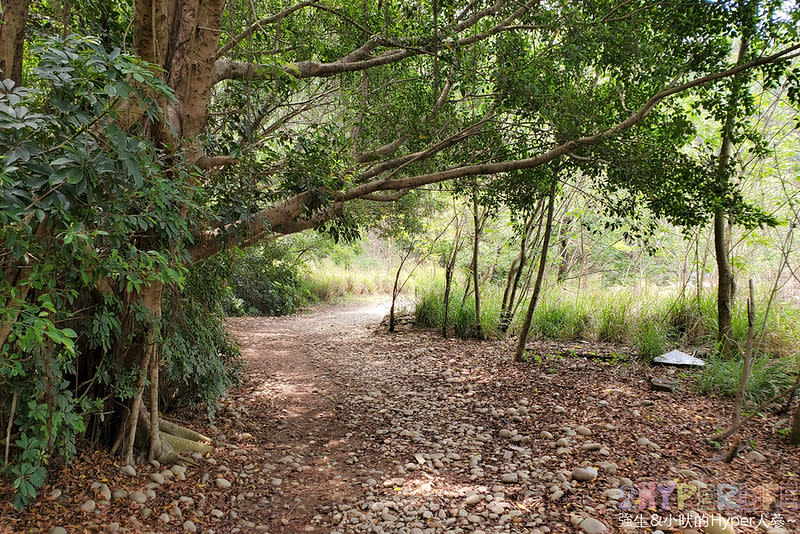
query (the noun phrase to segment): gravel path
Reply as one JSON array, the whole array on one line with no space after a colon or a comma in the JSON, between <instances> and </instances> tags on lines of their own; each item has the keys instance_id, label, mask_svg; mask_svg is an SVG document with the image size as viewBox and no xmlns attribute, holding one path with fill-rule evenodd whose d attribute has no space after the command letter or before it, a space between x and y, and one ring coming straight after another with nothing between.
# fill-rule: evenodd
<instances>
[{"instance_id":1,"label":"gravel path","mask_svg":"<svg viewBox=\"0 0 800 534\"><path fill-rule=\"evenodd\" d=\"M719 462L705 440L727 420L730 401L697 396L677 372L622 361L620 349L597 344L536 342L529 348L532 356L525 364L512 363L510 341L479 342L450 339L406 325L393 335L378 326L389 305L374 300L343 304L289 317L229 319L228 329L241 345L250 372L244 384L227 398L210 428L199 413L185 422L213 436L214 451L185 468L138 463L134 469L99 451L80 455L72 466L52 475L43 497L21 514L0 518L0 532L62 532L353 533L441 534L448 533L546 533L679 532L784 534L797 531L797 510L778 510L774 500L752 513L724 510L724 516L767 517L772 528L680 528L676 525L649 525L652 516L696 521L714 517L715 484L723 483L795 487L800 460L777 430L787 426L787 419L769 415L747 429L742 441L759 449L741 452L731 464ZM659 506L630 514L648 521L644 525L624 524L620 506L631 492L630 485L680 484L708 500L688 499L683 509L662 510ZM675 393L654 390L647 375L680 383Z\"/></svg>"}]
</instances>

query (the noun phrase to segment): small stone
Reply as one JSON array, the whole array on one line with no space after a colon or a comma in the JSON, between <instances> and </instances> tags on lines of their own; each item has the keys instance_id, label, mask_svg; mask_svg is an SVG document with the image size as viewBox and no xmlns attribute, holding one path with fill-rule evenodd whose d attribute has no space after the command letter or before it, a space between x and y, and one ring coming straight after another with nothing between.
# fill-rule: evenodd
<instances>
[{"instance_id":1,"label":"small stone","mask_svg":"<svg viewBox=\"0 0 800 534\"><path fill-rule=\"evenodd\" d=\"M590 442L588 443L584 443L581 447L582 450L587 451L594 451L598 450L602 448L602 445L599 443Z\"/></svg>"},{"instance_id":2,"label":"small stone","mask_svg":"<svg viewBox=\"0 0 800 534\"><path fill-rule=\"evenodd\" d=\"M59 526L55 527L54 527L49 530L49 534L67 534L67 532L65 528Z\"/></svg>"},{"instance_id":3,"label":"small stone","mask_svg":"<svg viewBox=\"0 0 800 534\"><path fill-rule=\"evenodd\" d=\"M130 494L130 499L134 502L138 504L143 504L147 502L147 497L143 492L139 491L135 491Z\"/></svg>"},{"instance_id":4,"label":"small stone","mask_svg":"<svg viewBox=\"0 0 800 534\"><path fill-rule=\"evenodd\" d=\"M586 436L591 435L592 431L587 427L582 425L580 425L575 428L576 432L581 435Z\"/></svg>"},{"instance_id":5,"label":"small stone","mask_svg":"<svg viewBox=\"0 0 800 534\"><path fill-rule=\"evenodd\" d=\"M557 490L550 495L549 500L553 502L554 502L560 499L564 496L564 491L561 490Z\"/></svg>"},{"instance_id":6,"label":"small stone","mask_svg":"<svg viewBox=\"0 0 800 534\"><path fill-rule=\"evenodd\" d=\"M86 501L80 506L81 511L89 513L92 512L96 509L96 502L90 499Z\"/></svg>"},{"instance_id":7,"label":"small stone","mask_svg":"<svg viewBox=\"0 0 800 534\"><path fill-rule=\"evenodd\" d=\"M754 450L752 451L751 451L746 455L746 459L752 461L758 462L762 462L766 461L766 460L765 456L758 452Z\"/></svg>"},{"instance_id":8,"label":"small stone","mask_svg":"<svg viewBox=\"0 0 800 534\"><path fill-rule=\"evenodd\" d=\"M215 509L211 510L210 515L215 518L220 519L224 517L224 513L220 510L218 509Z\"/></svg>"},{"instance_id":9,"label":"small stone","mask_svg":"<svg viewBox=\"0 0 800 534\"><path fill-rule=\"evenodd\" d=\"M276 487L281 485L282 483L282 479L278 478L271 478L270 481L271 485L276 486Z\"/></svg>"},{"instance_id":10,"label":"small stone","mask_svg":"<svg viewBox=\"0 0 800 534\"><path fill-rule=\"evenodd\" d=\"M60 489L56 488L51 491L49 495L49 498L53 500L57 499L62 495L62 491ZM57 527L60 528L62 527Z\"/></svg>"},{"instance_id":11,"label":"small stone","mask_svg":"<svg viewBox=\"0 0 800 534\"><path fill-rule=\"evenodd\" d=\"M159 517L159 520L164 523L169 523L171 520L170 515L166 513L162 513Z\"/></svg>"},{"instance_id":12,"label":"small stone","mask_svg":"<svg viewBox=\"0 0 800 534\"><path fill-rule=\"evenodd\" d=\"M641 437L637 439L636 443L640 446L645 446L649 445L650 441L648 438L644 437Z\"/></svg>"},{"instance_id":13,"label":"small stone","mask_svg":"<svg viewBox=\"0 0 800 534\"><path fill-rule=\"evenodd\" d=\"M706 534L735 534L735 530L730 520L727 519L719 515L714 515L707 518L707 523L702 530Z\"/></svg>"},{"instance_id":14,"label":"small stone","mask_svg":"<svg viewBox=\"0 0 800 534\"><path fill-rule=\"evenodd\" d=\"M510 484L517 483L519 478L517 473L507 473L502 475L501 480L503 483Z\"/></svg>"},{"instance_id":15,"label":"small stone","mask_svg":"<svg viewBox=\"0 0 800 534\"><path fill-rule=\"evenodd\" d=\"M597 477L598 472L596 468L588 467L590 468L576 468L573 470L571 475L573 480L582 481L588 481L592 480Z\"/></svg>"},{"instance_id":16,"label":"small stone","mask_svg":"<svg viewBox=\"0 0 800 534\"><path fill-rule=\"evenodd\" d=\"M499 432L499 436L502 438L510 438L512 435L511 431L507 429L501 429Z\"/></svg>"},{"instance_id":17,"label":"small stone","mask_svg":"<svg viewBox=\"0 0 800 534\"><path fill-rule=\"evenodd\" d=\"M766 534L789 534L791 533L787 530L783 528L771 528L766 531Z\"/></svg>"},{"instance_id":18,"label":"small stone","mask_svg":"<svg viewBox=\"0 0 800 534\"><path fill-rule=\"evenodd\" d=\"M603 523L593 518L585 518L580 524L580 528L587 534L601 534L607 531L607 527Z\"/></svg>"},{"instance_id":19,"label":"small stone","mask_svg":"<svg viewBox=\"0 0 800 534\"><path fill-rule=\"evenodd\" d=\"M159 473L153 473L149 475L149 478L155 483L160 485L164 483L165 481L164 477Z\"/></svg>"},{"instance_id":20,"label":"small stone","mask_svg":"<svg viewBox=\"0 0 800 534\"><path fill-rule=\"evenodd\" d=\"M129 465L126 465L121 468L121 472L129 476L137 476L137 474L136 470L133 466Z\"/></svg>"},{"instance_id":21,"label":"small stone","mask_svg":"<svg viewBox=\"0 0 800 534\"><path fill-rule=\"evenodd\" d=\"M224 478L217 478L215 482L217 488L224 489L230 488L231 486L231 482L230 482Z\"/></svg>"},{"instance_id":22,"label":"small stone","mask_svg":"<svg viewBox=\"0 0 800 534\"><path fill-rule=\"evenodd\" d=\"M193 522L189 520L188 520L183 523L183 529L188 532L192 532L193 533L197 531L197 528Z\"/></svg>"},{"instance_id":23,"label":"small stone","mask_svg":"<svg viewBox=\"0 0 800 534\"><path fill-rule=\"evenodd\" d=\"M114 534L119 531L120 527L119 523L115 522L111 522L104 527L104 533L107 534Z\"/></svg>"},{"instance_id":24,"label":"small stone","mask_svg":"<svg viewBox=\"0 0 800 534\"><path fill-rule=\"evenodd\" d=\"M547 431L543 431L539 434L542 439L549 440L553 440L554 438L553 434Z\"/></svg>"},{"instance_id":25,"label":"small stone","mask_svg":"<svg viewBox=\"0 0 800 534\"><path fill-rule=\"evenodd\" d=\"M97 494L104 500L108 501L111 500L112 495L110 490L107 484L103 483L104 484L101 484L97 490Z\"/></svg>"},{"instance_id":26,"label":"small stone","mask_svg":"<svg viewBox=\"0 0 800 534\"><path fill-rule=\"evenodd\" d=\"M113 491L111 495L113 500L117 500L125 497L129 494L126 490L122 489L117 489Z\"/></svg>"},{"instance_id":27,"label":"small stone","mask_svg":"<svg viewBox=\"0 0 800 534\"><path fill-rule=\"evenodd\" d=\"M474 505L481 501L482 500L482 496L477 494L475 494L466 498L464 502L468 505Z\"/></svg>"},{"instance_id":28,"label":"small stone","mask_svg":"<svg viewBox=\"0 0 800 534\"><path fill-rule=\"evenodd\" d=\"M694 470L688 469L681 469L677 472L683 476L690 479L698 479L701 477Z\"/></svg>"}]
</instances>

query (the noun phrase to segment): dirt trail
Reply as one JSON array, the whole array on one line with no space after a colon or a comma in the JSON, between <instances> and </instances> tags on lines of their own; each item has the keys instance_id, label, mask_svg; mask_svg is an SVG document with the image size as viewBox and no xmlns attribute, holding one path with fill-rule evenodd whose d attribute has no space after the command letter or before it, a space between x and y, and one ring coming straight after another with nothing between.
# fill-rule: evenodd
<instances>
[{"instance_id":1,"label":"dirt trail","mask_svg":"<svg viewBox=\"0 0 800 534\"><path fill-rule=\"evenodd\" d=\"M347 356L348 349L361 343L373 333L388 310L388 304L372 299L357 301L287 317L249 318L233 318L228 321L229 332L239 344L248 367L247 384L232 396L223 417L233 416L234 425L248 430L253 437L255 452L262 447L276 462L266 464L271 480L281 478L280 485L270 484L271 497L260 502L263 510L254 510L249 502L240 508L240 519L252 518L251 522L262 523L268 516L272 530L287 532L320 532L308 522L326 504L354 499L362 493L360 486L351 480L355 474L346 462L354 448L349 428L342 419L340 398L353 394L353 382L336 380L343 375L356 377L360 371ZM237 450L251 450L246 445Z\"/></svg>"},{"instance_id":2,"label":"dirt trail","mask_svg":"<svg viewBox=\"0 0 800 534\"><path fill-rule=\"evenodd\" d=\"M56 524L71 532L244 533L513 534L651 532L654 512L665 521L687 519L689 510L715 514L715 499L687 500L683 509L634 511L628 518L645 524L626 524L620 507L629 486L674 481L713 491L718 483L746 485L753 511L724 510L726 516L783 523L787 530L767 530L765 534L798 532L800 458L781 433L789 424L785 416L768 415L748 426L741 441L758 450L741 452L730 465L717 460L706 440L728 420L731 400L697 396L691 374L624 361L624 348L595 343L534 342L529 348L531 358L522 364L512 362L513 340L480 342L441 338L440 334L407 326L392 335L378 326L388 306L375 300L350 303L289 317L230 319L227 327L241 345L250 375L225 401L211 427L199 412L181 421L213 436L214 450L179 475L140 460L133 475L123 473L117 459L87 447L71 466L53 474L43 496L23 513L0 516L0 532L48 532ZM676 393L652 390L648 375L676 380ZM689 531L661 525L663 531ZM764 502L752 502L756 490ZM736 534L758 531L742 527Z\"/></svg>"}]
</instances>

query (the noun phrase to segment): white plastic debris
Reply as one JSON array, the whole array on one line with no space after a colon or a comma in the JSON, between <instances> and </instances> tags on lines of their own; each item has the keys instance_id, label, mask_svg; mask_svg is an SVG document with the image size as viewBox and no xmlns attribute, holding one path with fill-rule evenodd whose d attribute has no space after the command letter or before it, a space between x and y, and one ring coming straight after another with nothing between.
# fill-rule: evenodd
<instances>
[{"instance_id":1,"label":"white plastic debris","mask_svg":"<svg viewBox=\"0 0 800 534\"><path fill-rule=\"evenodd\" d=\"M680 366L696 366L701 367L705 365L704 361L678 350L674 350L656 357L653 361L655 363Z\"/></svg>"}]
</instances>

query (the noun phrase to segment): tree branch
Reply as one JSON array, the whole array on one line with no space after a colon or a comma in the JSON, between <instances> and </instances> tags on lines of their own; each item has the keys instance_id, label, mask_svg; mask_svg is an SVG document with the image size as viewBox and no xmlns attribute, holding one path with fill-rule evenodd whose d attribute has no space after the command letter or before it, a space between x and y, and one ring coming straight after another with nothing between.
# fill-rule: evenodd
<instances>
[{"instance_id":1,"label":"tree branch","mask_svg":"<svg viewBox=\"0 0 800 534\"><path fill-rule=\"evenodd\" d=\"M229 40L226 44L219 48L215 57L219 58L231 51L234 47L253 34L256 30L265 25L273 23L280 20L301 9L315 4L318 0L308 0L292 6L272 15L267 16L253 23L237 35Z\"/></svg>"},{"instance_id":2,"label":"tree branch","mask_svg":"<svg viewBox=\"0 0 800 534\"><path fill-rule=\"evenodd\" d=\"M800 48L800 44L783 49L778 52L729 69L698 78L685 83L667 88L654 95L640 108L625 119L604 131L597 134L568 141L532 158L462 166L426 174L400 178L374 180L357 186L343 192L330 193L335 200L330 205L309 215L308 204L311 197L311 192L300 193L275 206L264 209L247 222L205 232L196 237L195 245L189 249L191 260L199 261L231 246L254 243L268 233L286 234L301 231L321 224L340 213L345 203L352 200L375 197L377 192L410 190L425 185L468 176L487 175L532 168L545 164L584 146L589 146L610 138L642 121L657 104L671 96L699 86L732 76L744 70L796 57ZM473 134L470 130L488 119L488 117L431 148L378 165L360 177L375 176L387 170L396 169L410 162L427 157Z\"/></svg>"}]
</instances>

